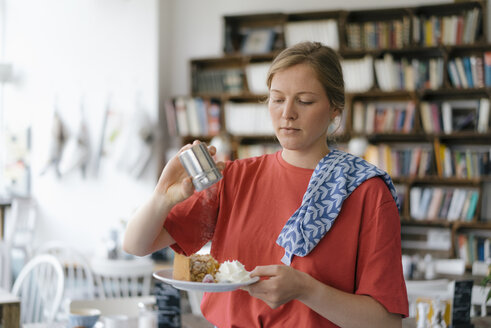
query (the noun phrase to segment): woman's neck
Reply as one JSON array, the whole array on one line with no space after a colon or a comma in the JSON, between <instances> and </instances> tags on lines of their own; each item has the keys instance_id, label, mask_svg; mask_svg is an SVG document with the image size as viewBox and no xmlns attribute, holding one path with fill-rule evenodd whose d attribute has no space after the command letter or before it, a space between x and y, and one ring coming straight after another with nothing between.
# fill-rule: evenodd
<instances>
[{"instance_id":1,"label":"woman's neck","mask_svg":"<svg viewBox=\"0 0 491 328\"><path fill-rule=\"evenodd\" d=\"M320 160L328 154L330 150L327 146L323 149L315 152L310 151L310 152L294 150L282 149L282 158L288 163L292 165L297 167L311 169L315 169Z\"/></svg>"}]
</instances>

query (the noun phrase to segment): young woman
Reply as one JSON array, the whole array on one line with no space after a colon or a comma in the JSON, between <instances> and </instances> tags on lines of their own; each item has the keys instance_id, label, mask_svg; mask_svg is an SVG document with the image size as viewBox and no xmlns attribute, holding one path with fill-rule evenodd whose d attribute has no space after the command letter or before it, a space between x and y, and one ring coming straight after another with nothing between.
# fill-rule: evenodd
<instances>
[{"instance_id":1,"label":"young woman","mask_svg":"<svg viewBox=\"0 0 491 328\"><path fill-rule=\"evenodd\" d=\"M239 260L255 276L261 277L260 281L243 289L232 292L205 294L201 307L205 318L218 327L400 327L402 317L409 313L401 262L400 225L393 187L387 175L360 159L345 153L329 149L327 142L329 124L342 113L344 105L344 83L338 56L333 50L318 43L305 42L284 50L273 62L267 80L269 91L268 105L276 136L283 149L274 154L217 164L223 171L223 180L203 192L194 192L193 185L176 156L172 158L163 170L152 197L137 212L128 225L124 242L125 251L138 255L145 255L170 245L177 252L190 255L211 240L211 253L218 261ZM185 145L180 152L192 146Z\"/></svg>"}]
</instances>

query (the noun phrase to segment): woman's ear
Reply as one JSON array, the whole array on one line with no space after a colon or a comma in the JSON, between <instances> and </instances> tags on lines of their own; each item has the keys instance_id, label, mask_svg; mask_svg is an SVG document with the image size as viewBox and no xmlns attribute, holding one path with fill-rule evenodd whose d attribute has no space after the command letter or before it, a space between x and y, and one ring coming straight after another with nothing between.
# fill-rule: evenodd
<instances>
[{"instance_id":1,"label":"woman's ear","mask_svg":"<svg viewBox=\"0 0 491 328\"><path fill-rule=\"evenodd\" d=\"M334 121L337 117L341 117L342 112L343 111L337 108L332 108L331 111L331 118L330 116L331 121Z\"/></svg>"}]
</instances>

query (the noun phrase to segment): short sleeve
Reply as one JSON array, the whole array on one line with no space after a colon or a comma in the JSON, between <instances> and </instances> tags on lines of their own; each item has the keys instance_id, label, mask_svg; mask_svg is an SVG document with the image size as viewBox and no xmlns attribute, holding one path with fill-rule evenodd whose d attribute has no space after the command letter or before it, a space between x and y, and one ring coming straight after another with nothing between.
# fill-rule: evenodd
<instances>
[{"instance_id":1,"label":"short sleeve","mask_svg":"<svg viewBox=\"0 0 491 328\"><path fill-rule=\"evenodd\" d=\"M377 202L364 202L366 217L363 223L359 238L359 245L357 265L356 294L369 295L378 301L391 313L398 313L404 316L408 316L408 307L406 287L402 271L401 255L400 222L397 206L386 187ZM380 204L374 209L373 204Z\"/></svg>"},{"instance_id":2,"label":"short sleeve","mask_svg":"<svg viewBox=\"0 0 491 328\"><path fill-rule=\"evenodd\" d=\"M213 236L215 228L218 209L218 187L212 188L200 192L196 192L189 198L175 206L169 214L164 223L165 228L177 243L170 246L177 252L188 255L196 252L208 242Z\"/></svg>"}]
</instances>

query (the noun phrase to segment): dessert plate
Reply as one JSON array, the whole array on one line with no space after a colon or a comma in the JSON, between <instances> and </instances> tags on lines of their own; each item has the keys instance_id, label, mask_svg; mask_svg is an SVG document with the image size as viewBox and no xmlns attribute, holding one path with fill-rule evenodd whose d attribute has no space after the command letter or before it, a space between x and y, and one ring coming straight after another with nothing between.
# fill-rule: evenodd
<instances>
[{"instance_id":1,"label":"dessert plate","mask_svg":"<svg viewBox=\"0 0 491 328\"><path fill-rule=\"evenodd\" d=\"M153 276L157 279L169 284L178 289L190 291L215 292L223 292L232 291L244 286L252 284L258 281L260 277L255 277L246 282L234 283L206 283L194 282L179 280L172 279L173 273L173 269L164 269L153 273Z\"/></svg>"}]
</instances>

